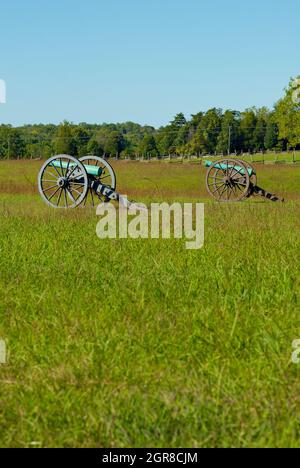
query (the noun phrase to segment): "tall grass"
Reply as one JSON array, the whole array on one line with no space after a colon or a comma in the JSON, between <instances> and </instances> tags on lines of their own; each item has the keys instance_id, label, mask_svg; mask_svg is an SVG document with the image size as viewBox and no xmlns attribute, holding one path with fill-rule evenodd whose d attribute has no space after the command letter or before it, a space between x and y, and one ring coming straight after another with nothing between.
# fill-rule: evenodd
<instances>
[{"instance_id":1,"label":"tall grass","mask_svg":"<svg viewBox=\"0 0 300 468\"><path fill-rule=\"evenodd\" d=\"M6 183L0 196L0 337L6 340L9 353L8 365L0 366L0 446L111 447L117 446L222 447L299 446L299 422L300 367L291 363L292 341L300 336L300 274L299 263L300 241L299 168L263 168L261 179L268 189L276 189L290 200L285 204L249 202L233 205L206 204L206 241L203 250L187 251L183 240L99 240L95 233L97 218L93 211L54 212L43 205L35 192L14 193L9 184L23 185L35 181L38 164L5 163L0 165L0 188ZM193 166L183 170L175 165L163 171L155 166L121 162L117 167L121 189L147 203L152 199L189 200L205 199L204 172Z\"/></svg>"}]
</instances>

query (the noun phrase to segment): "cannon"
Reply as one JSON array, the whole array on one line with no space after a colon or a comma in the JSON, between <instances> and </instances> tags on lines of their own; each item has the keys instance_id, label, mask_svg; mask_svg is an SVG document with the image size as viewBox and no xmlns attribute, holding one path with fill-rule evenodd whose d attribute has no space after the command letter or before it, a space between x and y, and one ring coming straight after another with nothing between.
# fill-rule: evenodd
<instances>
[{"instance_id":1,"label":"cannon","mask_svg":"<svg viewBox=\"0 0 300 468\"><path fill-rule=\"evenodd\" d=\"M80 205L87 206L94 206L101 202L108 202L112 200L122 201L125 205L131 203L116 192L116 175L111 165L103 158L96 156L85 156L78 159L70 155L63 155L54 156L47 160L41 169L38 178L38 186L40 194L44 201L50 206L56 208L75 208Z\"/></svg>"},{"instance_id":2,"label":"cannon","mask_svg":"<svg viewBox=\"0 0 300 468\"><path fill-rule=\"evenodd\" d=\"M257 185L257 175L254 167L247 162L237 159L225 158L214 162L210 161L206 161L205 165L208 169L206 177L206 186L209 194L215 199L220 202L228 202L241 201L254 195L258 195L271 201L275 202L279 201L283 202L283 199L263 189Z\"/></svg>"},{"instance_id":3,"label":"cannon","mask_svg":"<svg viewBox=\"0 0 300 468\"><path fill-rule=\"evenodd\" d=\"M55 208L75 208L80 205L87 206L94 206L102 202L117 201L128 207L138 204L130 202L116 191L116 175L111 165L103 158L91 155L82 157L78 159L68 155L57 155L47 160L41 169L38 179L38 185L41 196L48 205ZM247 162L237 159L226 158L215 162L206 161L205 165L208 169L206 177L206 184L209 194L219 202L241 201L255 194L259 195L274 202L284 200L275 195L268 192L257 185L257 176L254 167Z\"/></svg>"}]
</instances>

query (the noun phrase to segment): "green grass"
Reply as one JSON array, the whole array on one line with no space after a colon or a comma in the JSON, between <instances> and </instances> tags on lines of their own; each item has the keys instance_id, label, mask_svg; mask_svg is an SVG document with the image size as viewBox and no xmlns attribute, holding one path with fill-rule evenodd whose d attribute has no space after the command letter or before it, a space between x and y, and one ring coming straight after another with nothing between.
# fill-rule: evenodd
<instances>
[{"instance_id":1,"label":"green grass","mask_svg":"<svg viewBox=\"0 0 300 468\"><path fill-rule=\"evenodd\" d=\"M285 196L288 201L284 205L257 200L236 205L220 205L209 202L206 207L206 243L201 251L186 251L183 240L126 240L100 241L95 234L97 218L94 212L79 209L71 212L54 212L42 204L33 186L40 163L0 163L0 337L7 341L9 363L0 367L0 446L127 447L216 447L299 447L300 425L299 401L300 387L300 367L291 363L292 341L300 337L300 270L299 266L300 240L300 168L293 166L259 168L260 184ZM116 163L121 191L141 201L162 200L207 200L204 185L204 169L191 165L174 165L161 168L160 164Z\"/></svg>"}]
</instances>

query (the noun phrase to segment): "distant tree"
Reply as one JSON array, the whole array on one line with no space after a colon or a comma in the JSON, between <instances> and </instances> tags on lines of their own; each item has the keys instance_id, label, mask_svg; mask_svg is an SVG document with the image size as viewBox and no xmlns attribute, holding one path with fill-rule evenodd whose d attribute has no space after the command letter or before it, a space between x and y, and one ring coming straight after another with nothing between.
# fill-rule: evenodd
<instances>
[{"instance_id":1,"label":"distant tree","mask_svg":"<svg viewBox=\"0 0 300 468\"><path fill-rule=\"evenodd\" d=\"M103 156L104 152L103 148L102 147L98 141L97 142L96 138L91 138L87 144L87 154L90 155L99 156L99 157Z\"/></svg>"},{"instance_id":2,"label":"distant tree","mask_svg":"<svg viewBox=\"0 0 300 468\"><path fill-rule=\"evenodd\" d=\"M75 141L73 137L72 128L72 127L69 122L65 121L63 123L59 125L57 132L56 139L56 153L59 154L66 154L74 156L77 154L77 150Z\"/></svg>"},{"instance_id":3,"label":"distant tree","mask_svg":"<svg viewBox=\"0 0 300 468\"><path fill-rule=\"evenodd\" d=\"M187 122L185 117L183 113L178 113L170 123L171 127L173 127L173 129L178 129L178 130L186 125Z\"/></svg>"},{"instance_id":4,"label":"distant tree","mask_svg":"<svg viewBox=\"0 0 300 468\"><path fill-rule=\"evenodd\" d=\"M104 152L108 155L114 155L118 157L119 157L121 153L126 146L125 143L123 135L121 134L117 131L113 131L108 133L107 137L104 144Z\"/></svg>"},{"instance_id":5,"label":"distant tree","mask_svg":"<svg viewBox=\"0 0 300 468\"><path fill-rule=\"evenodd\" d=\"M190 127L194 133L200 124L204 116L204 113L202 112L200 112L191 116L192 118L190 122Z\"/></svg>"},{"instance_id":6,"label":"distant tree","mask_svg":"<svg viewBox=\"0 0 300 468\"><path fill-rule=\"evenodd\" d=\"M191 134L190 127L189 123L186 123L185 125L180 128L176 136L175 142L174 143L176 150L177 154L182 154L186 152L186 146L189 140L189 138Z\"/></svg>"},{"instance_id":7,"label":"distant tree","mask_svg":"<svg viewBox=\"0 0 300 468\"><path fill-rule=\"evenodd\" d=\"M88 144L90 140L91 136L91 135L84 127L80 126L77 126L73 129L72 134L74 143L76 147L76 152L78 157L87 155L88 151Z\"/></svg>"},{"instance_id":8,"label":"distant tree","mask_svg":"<svg viewBox=\"0 0 300 468\"><path fill-rule=\"evenodd\" d=\"M23 139L19 130L14 128L10 128L8 132L8 135L6 151L6 159L19 159L24 157L26 153L26 145L24 139Z\"/></svg>"},{"instance_id":9,"label":"distant tree","mask_svg":"<svg viewBox=\"0 0 300 468\"><path fill-rule=\"evenodd\" d=\"M227 154L229 150L230 154L231 153L236 150L240 152L241 146L240 117L240 113L236 111L232 111L228 110L224 114L222 118L221 130L218 136L216 152L220 154Z\"/></svg>"},{"instance_id":10,"label":"distant tree","mask_svg":"<svg viewBox=\"0 0 300 468\"><path fill-rule=\"evenodd\" d=\"M265 136L264 141L264 147L268 150L270 150L278 147L278 129L277 125L273 120L271 115L270 115L267 120Z\"/></svg>"},{"instance_id":11,"label":"distant tree","mask_svg":"<svg viewBox=\"0 0 300 468\"><path fill-rule=\"evenodd\" d=\"M195 153L212 153L216 151L218 138L219 134L221 131L222 113L221 109L214 108L207 111L201 118L198 126L190 142L191 149Z\"/></svg>"},{"instance_id":12,"label":"distant tree","mask_svg":"<svg viewBox=\"0 0 300 468\"><path fill-rule=\"evenodd\" d=\"M241 113L241 121L240 126L242 138L242 146L244 151L249 151L247 150L254 151L256 144L254 140L254 133L256 128L257 120L257 112L256 108L247 109Z\"/></svg>"},{"instance_id":13,"label":"distant tree","mask_svg":"<svg viewBox=\"0 0 300 468\"><path fill-rule=\"evenodd\" d=\"M172 154L178 152L178 148L186 143L185 139L182 132L185 127L187 123L186 119L183 113L178 113L174 118L167 126L162 128L158 131L157 138L157 145L159 153L163 155Z\"/></svg>"},{"instance_id":14,"label":"distant tree","mask_svg":"<svg viewBox=\"0 0 300 468\"><path fill-rule=\"evenodd\" d=\"M117 130L115 125L104 125L97 133L93 139L93 142L95 142L98 144L92 143L89 146L93 145L96 151L104 153L107 156L115 156L119 157L121 153L126 147L126 142L124 136L121 132Z\"/></svg>"},{"instance_id":15,"label":"distant tree","mask_svg":"<svg viewBox=\"0 0 300 468\"><path fill-rule=\"evenodd\" d=\"M158 151L155 139L153 135L151 134L146 134L140 144L139 148L139 152L143 155L148 155L154 157L158 156Z\"/></svg>"},{"instance_id":16,"label":"distant tree","mask_svg":"<svg viewBox=\"0 0 300 468\"><path fill-rule=\"evenodd\" d=\"M157 145L160 155L165 155L172 154L176 152L176 149L175 142L178 130L177 129L174 133L174 128L170 125L165 126L167 127L161 127L158 131L156 135L156 139Z\"/></svg>"},{"instance_id":17,"label":"distant tree","mask_svg":"<svg viewBox=\"0 0 300 468\"><path fill-rule=\"evenodd\" d=\"M291 80L288 87L285 91L284 97L278 101L275 107L274 118L279 130L279 139L283 141L286 140L287 144L289 148L295 148L300 147L300 102L299 97L296 92L294 84L296 80Z\"/></svg>"}]
</instances>

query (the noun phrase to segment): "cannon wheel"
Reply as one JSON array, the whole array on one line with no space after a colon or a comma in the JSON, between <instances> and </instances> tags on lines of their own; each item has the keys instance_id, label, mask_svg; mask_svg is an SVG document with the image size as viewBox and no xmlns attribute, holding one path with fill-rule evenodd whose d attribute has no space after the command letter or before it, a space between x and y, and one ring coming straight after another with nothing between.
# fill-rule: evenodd
<instances>
[{"instance_id":1,"label":"cannon wheel","mask_svg":"<svg viewBox=\"0 0 300 468\"><path fill-rule=\"evenodd\" d=\"M84 206L93 206L100 201L109 201L107 198L95 193L95 192L91 187L91 183L96 180L102 184L109 186L112 190L116 190L116 176L114 170L110 164L104 159L100 157L90 155L79 158L80 162L85 165L89 165L96 166L102 169L102 174L98 177L88 175L89 183L89 189L86 197L84 201Z\"/></svg>"},{"instance_id":2,"label":"cannon wheel","mask_svg":"<svg viewBox=\"0 0 300 468\"><path fill-rule=\"evenodd\" d=\"M240 201L246 198L251 190L251 183L247 165L242 161L234 159L226 158L215 162L208 170L206 178L206 184L209 194L219 202Z\"/></svg>"},{"instance_id":3,"label":"cannon wheel","mask_svg":"<svg viewBox=\"0 0 300 468\"><path fill-rule=\"evenodd\" d=\"M77 159L68 155L58 155L47 160L41 169L38 178L38 186L40 194L44 201L50 206L56 208L74 208L80 205L86 197L89 186L88 176L82 163ZM53 164L55 161L55 167Z\"/></svg>"},{"instance_id":4,"label":"cannon wheel","mask_svg":"<svg viewBox=\"0 0 300 468\"><path fill-rule=\"evenodd\" d=\"M250 181L252 185L252 186L250 185L248 196L248 198L254 194L255 194L254 188L257 186L257 176L255 168L249 163L245 161L241 160L240 159L238 164L242 164L246 165L247 169L250 169L248 170L252 171L252 175L250 177Z\"/></svg>"}]
</instances>

